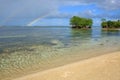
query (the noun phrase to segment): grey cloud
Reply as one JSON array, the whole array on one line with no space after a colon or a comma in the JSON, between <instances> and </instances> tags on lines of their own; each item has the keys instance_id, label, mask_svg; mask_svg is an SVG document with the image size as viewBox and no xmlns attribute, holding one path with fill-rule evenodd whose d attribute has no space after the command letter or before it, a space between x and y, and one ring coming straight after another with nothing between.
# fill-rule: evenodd
<instances>
[{"instance_id":1,"label":"grey cloud","mask_svg":"<svg viewBox=\"0 0 120 80\"><path fill-rule=\"evenodd\" d=\"M106 9L107 10L111 10L120 9L120 4L119 6L120 2L119 0L105 0L100 3L97 3L99 7L100 6L102 8Z\"/></svg>"},{"instance_id":2,"label":"grey cloud","mask_svg":"<svg viewBox=\"0 0 120 80\"><path fill-rule=\"evenodd\" d=\"M105 12L100 14L96 14L90 10L86 10L86 11L79 13L79 16L87 17L88 18L101 18L99 19L103 18L116 19L120 19L120 11L113 14L112 13L111 15L112 11L105 11Z\"/></svg>"},{"instance_id":3,"label":"grey cloud","mask_svg":"<svg viewBox=\"0 0 120 80\"><path fill-rule=\"evenodd\" d=\"M120 11L117 12L113 14L112 13L111 15L112 11L105 11L105 12L100 14L96 14L91 10L86 10L82 12L72 13L73 14L67 13L63 13L57 12L45 18L51 18L49 19L53 18L51 19L56 18L70 18L75 15L77 16L89 18L101 18L99 19L104 18L116 19L120 19Z\"/></svg>"},{"instance_id":4,"label":"grey cloud","mask_svg":"<svg viewBox=\"0 0 120 80\"><path fill-rule=\"evenodd\" d=\"M69 18L74 15L77 15L85 17L95 18L100 17L98 18L105 17L114 17L112 18L120 17L120 15L117 13L113 15L112 13L112 15L107 13L96 15L90 11L86 11L81 13L77 12L79 13L68 14L70 13L62 13L58 12L58 9L60 6L67 5L73 6L80 5L97 4L95 5L98 6L100 8L104 9L105 11L108 10L112 11L113 10L120 9L120 1L118 0L91 0L93 1L89 0L0 0L0 25L4 24L11 25L16 24L17 26L17 23L20 24L24 25L40 17L47 15L51 13L53 13L53 14L45 18Z\"/></svg>"},{"instance_id":5,"label":"grey cloud","mask_svg":"<svg viewBox=\"0 0 120 80\"><path fill-rule=\"evenodd\" d=\"M96 4L98 7L108 10L120 9L120 5L118 4L120 4L120 0L61 0L63 4L64 3L66 5L76 5L87 4L85 5L92 4Z\"/></svg>"},{"instance_id":6,"label":"grey cloud","mask_svg":"<svg viewBox=\"0 0 120 80\"><path fill-rule=\"evenodd\" d=\"M36 18L41 17L48 14L52 11L58 10L57 9L57 8L53 0L53 2L48 1L50 2L47 1L49 0L30 0L32 1L28 0L16 0L18 1L14 0L0 0L0 23L3 24L7 24L6 22L12 23L12 22L17 20L18 22L16 23L22 23L24 22L20 20L23 20L20 18L25 18L28 20L24 20L28 22L33 19L34 20Z\"/></svg>"},{"instance_id":7,"label":"grey cloud","mask_svg":"<svg viewBox=\"0 0 120 80\"><path fill-rule=\"evenodd\" d=\"M73 16L75 14L63 13L62 13L58 11L54 12L56 13L49 15L51 16L44 17L47 18L51 19L52 17L52 19L55 18L69 18Z\"/></svg>"}]
</instances>

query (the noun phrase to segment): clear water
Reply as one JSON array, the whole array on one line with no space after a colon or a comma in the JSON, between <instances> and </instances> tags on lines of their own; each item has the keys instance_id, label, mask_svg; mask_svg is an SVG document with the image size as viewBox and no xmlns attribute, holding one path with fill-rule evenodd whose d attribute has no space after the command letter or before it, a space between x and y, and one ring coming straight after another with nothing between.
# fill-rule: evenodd
<instances>
[{"instance_id":1,"label":"clear water","mask_svg":"<svg viewBox=\"0 0 120 80\"><path fill-rule=\"evenodd\" d=\"M0 80L8 80L28 74L36 71L40 71L59 66L63 65L76 61L81 60L92 57L104 54L111 52L118 51L120 50L120 42L119 44L120 38L120 30L106 31L102 31L100 27L95 27L91 30L80 30L72 29L68 27L0 27Z\"/></svg>"}]
</instances>

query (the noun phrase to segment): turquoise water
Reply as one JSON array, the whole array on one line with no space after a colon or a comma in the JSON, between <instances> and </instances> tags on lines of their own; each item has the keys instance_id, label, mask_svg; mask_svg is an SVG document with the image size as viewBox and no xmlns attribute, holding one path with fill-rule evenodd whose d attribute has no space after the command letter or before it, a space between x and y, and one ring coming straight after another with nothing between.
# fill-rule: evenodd
<instances>
[{"instance_id":1,"label":"turquoise water","mask_svg":"<svg viewBox=\"0 0 120 80\"><path fill-rule=\"evenodd\" d=\"M68 27L51 27L47 26L49 27L0 27L0 80L9 80L13 78L17 77L31 73L35 71L40 71L55 67L60 66L76 61L81 60L92 57L104 54L111 52L118 51L120 50L120 42L119 44L120 38L120 30L106 31L102 31L100 27L95 27L91 30L80 30L72 29Z\"/></svg>"}]
</instances>

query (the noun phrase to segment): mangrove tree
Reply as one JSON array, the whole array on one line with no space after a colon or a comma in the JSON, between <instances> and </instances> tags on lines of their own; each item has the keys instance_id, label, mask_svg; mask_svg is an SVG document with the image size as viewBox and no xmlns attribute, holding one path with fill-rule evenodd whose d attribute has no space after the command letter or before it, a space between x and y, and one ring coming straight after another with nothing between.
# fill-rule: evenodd
<instances>
[{"instance_id":1,"label":"mangrove tree","mask_svg":"<svg viewBox=\"0 0 120 80\"><path fill-rule=\"evenodd\" d=\"M102 21L101 25L103 29L104 28L120 28L120 20L114 21L108 20L110 21Z\"/></svg>"},{"instance_id":2,"label":"mangrove tree","mask_svg":"<svg viewBox=\"0 0 120 80\"><path fill-rule=\"evenodd\" d=\"M70 20L70 25L72 25L72 28L91 28L91 27L93 23L92 19L79 17L80 16L73 16Z\"/></svg>"}]
</instances>

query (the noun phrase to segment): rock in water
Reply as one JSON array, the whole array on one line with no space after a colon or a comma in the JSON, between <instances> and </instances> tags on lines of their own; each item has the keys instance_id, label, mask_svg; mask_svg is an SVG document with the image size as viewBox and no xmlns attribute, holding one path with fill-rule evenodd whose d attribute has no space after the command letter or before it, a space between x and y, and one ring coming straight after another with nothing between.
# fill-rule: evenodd
<instances>
[{"instance_id":1,"label":"rock in water","mask_svg":"<svg viewBox=\"0 0 120 80\"><path fill-rule=\"evenodd\" d=\"M61 47L65 45L60 41L58 40L53 40L52 39L51 44L55 45L55 47Z\"/></svg>"}]
</instances>

